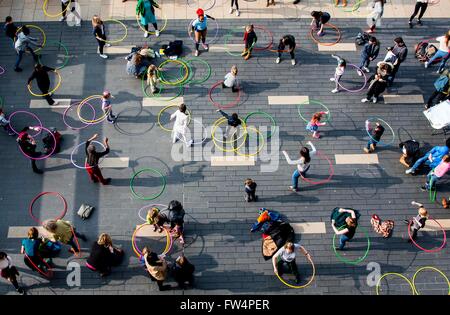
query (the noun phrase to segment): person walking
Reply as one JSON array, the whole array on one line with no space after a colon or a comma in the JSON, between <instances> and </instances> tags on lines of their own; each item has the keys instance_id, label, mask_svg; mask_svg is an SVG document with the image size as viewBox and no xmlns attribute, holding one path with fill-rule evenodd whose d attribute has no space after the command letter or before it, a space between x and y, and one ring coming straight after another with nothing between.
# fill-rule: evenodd
<instances>
[{"instance_id":1,"label":"person walking","mask_svg":"<svg viewBox=\"0 0 450 315\"><path fill-rule=\"evenodd\" d=\"M62 243L70 246L69 252L70 252L76 255L80 253L79 245L75 241L75 237L87 242L86 236L82 234L77 232L75 228L69 221L65 221L60 219L56 220L51 219L43 222L42 226L45 230L51 234L51 236L55 242L58 241Z\"/></svg>"},{"instance_id":2,"label":"person walking","mask_svg":"<svg viewBox=\"0 0 450 315\"><path fill-rule=\"evenodd\" d=\"M231 14L235 11L234 10L233 6L235 6L236 10L236 16L239 17L240 15L238 0L231 0L231 6L229 12L229 14Z\"/></svg>"},{"instance_id":3,"label":"person walking","mask_svg":"<svg viewBox=\"0 0 450 315\"><path fill-rule=\"evenodd\" d=\"M369 41L365 45L363 49L361 51L359 68L358 75L361 76L363 75L362 71L369 73L370 71L368 67L369 67L370 62L376 59L379 53L380 48L380 44L378 40L374 37L370 37Z\"/></svg>"},{"instance_id":4,"label":"person walking","mask_svg":"<svg viewBox=\"0 0 450 315\"><path fill-rule=\"evenodd\" d=\"M439 43L439 48L437 52L428 61L424 63L425 68L427 68L434 63L437 59L441 60L439 67L436 73L440 74L444 71L445 65L448 60L450 56L450 30L443 36L437 37L436 39Z\"/></svg>"},{"instance_id":5,"label":"person walking","mask_svg":"<svg viewBox=\"0 0 450 315\"><path fill-rule=\"evenodd\" d=\"M298 190L298 185L299 177L306 177L306 173L310 167L311 157L316 155L317 151L315 147L311 141L309 141L308 144L311 148L311 151L306 147L302 147L300 150L300 158L297 160L291 160L287 152L286 151L282 151L285 157L288 164L291 165L297 165L297 169L293 172L292 177L292 185L288 188L296 193Z\"/></svg>"},{"instance_id":6,"label":"person walking","mask_svg":"<svg viewBox=\"0 0 450 315\"><path fill-rule=\"evenodd\" d=\"M434 190L436 186L437 181L439 181L444 175L450 171L450 157L449 155L445 155L442 159L442 160L437 167L430 171L427 175L427 180L424 186L421 187L421 190L424 191Z\"/></svg>"},{"instance_id":7,"label":"person walking","mask_svg":"<svg viewBox=\"0 0 450 315\"><path fill-rule=\"evenodd\" d=\"M136 7L136 15L141 17L140 22L144 27L145 31L144 36L146 38L150 37L149 36L148 24L152 24L155 30L155 36L159 38L160 32L158 29L157 20L155 14L155 8L160 8L156 2L152 0L138 0Z\"/></svg>"},{"instance_id":8,"label":"person walking","mask_svg":"<svg viewBox=\"0 0 450 315\"><path fill-rule=\"evenodd\" d=\"M435 89L428 99L426 104L425 105L425 109L428 109L435 105L434 101L436 98L436 104L446 100L447 99L449 99L450 95L450 72L449 70L445 70L442 74L434 83L434 87Z\"/></svg>"},{"instance_id":9,"label":"person walking","mask_svg":"<svg viewBox=\"0 0 450 315\"><path fill-rule=\"evenodd\" d=\"M393 64L393 69L391 74L389 77L388 83L392 85L399 69L401 64L405 61L408 53L408 49L402 37L398 37L394 39L394 41L395 45L393 46L391 50L392 54L394 54L396 58Z\"/></svg>"},{"instance_id":10,"label":"person walking","mask_svg":"<svg viewBox=\"0 0 450 315\"><path fill-rule=\"evenodd\" d=\"M30 46L43 47L43 46L37 43L37 39L28 35L30 35L30 29L24 25L21 29L17 36L17 40L15 42L15 47L17 54L17 58L14 67L14 71L20 72L24 69L20 68L20 64L25 53L27 51L31 54L35 62L38 63L38 58L34 51Z\"/></svg>"},{"instance_id":11,"label":"person walking","mask_svg":"<svg viewBox=\"0 0 450 315\"><path fill-rule=\"evenodd\" d=\"M86 266L91 270L99 272L102 278L108 276L111 272L112 267L118 266L122 262L124 255L124 251L121 249L114 246L110 235L105 233L101 233L97 241L93 243L90 254L86 262Z\"/></svg>"},{"instance_id":12,"label":"person walking","mask_svg":"<svg viewBox=\"0 0 450 315\"><path fill-rule=\"evenodd\" d=\"M254 46L255 45L257 41L257 37L254 28L253 24L249 24L251 25L247 25L245 30L244 37L244 43L245 47L243 52L242 52L241 56L244 57L244 60L248 60L251 56Z\"/></svg>"},{"instance_id":13,"label":"person walking","mask_svg":"<svg viewBox=\"0 0 450 315\"><path fill-rule=\"evenodd\" d=\"M34 68L34 70L28 80L28 85L31 90L31 83L35 78L39 88L42 93L42 97L46 100L49 105L58 105L59 102L52 99L53 93L49 93L50 85L50 80L48 72L53 71L56 69L44 66L39 63L37 63Z\"/></svg>"},{"instance_id":14,"label":"person walking","mask_svg":"<svg viewBox=\"0 0 450 315\"><path fill-rule=\"evenodd\" d=\"M350 215L345 219L345 223L342 229L340 231L335 225L335 221L333 218L331 225L336 235L340 235L339 247L335 249L338 250L343 250L345 246L346 242L350 241L354 236L356 232L357 224L357 219L356 214L354 210L350 209L339 208L338 212L341 213L349 213Z\"/></svg>"},{"instance_id":15,"label":"person walking","mask_svg":"<svg viewBox=\"0 0 450 315\"><path fill-rule=\"evenodd\" d=\"M142 251L143 259L148 273L152 281L156 281L159 289L159 291L165 291L170 289L172 287L169 285L164 285L164 281L166 280L168 268L167 262L165 260L163 255L159 256L150 249L148 247L144 247Z\"/></svg>"},{"instance_id":16,"label":"person walking","mask_svg":"<svg viewBox=\"0 0 450 315\"><path fill-rule=\"evenodd\" d=\"M295 50L296 46L295 37L289 34L282 37L279 42L278 49L278 56L276 60L277 65L281 62L281 56L283 52L288 52L290 54L292 66L296 64L295 55ZM285 51L286 46L290 48Z\"/></svg>"},{"instance_id":17,"label":"person walking","mask_svg":"<svg viewBox=\"0 0 450 315\"><path fill-rule=\"evenodd\" d=\"M98 134L96 134L86 141L85 148L86 157L85 166L86 170L89 175L92 182L96 183L100 182L104 185L109 185L111 181L111 178L104 178L100 169L98 165L100 158L106 155L110 152L109 142L108 138L105 138L104 141L105 150L102 152L97 152L95 144L90 143L94 140L98 138Z\"/></svg>"},{"instance_id":18,"label":"person walking","mask_svg":"<svg viewBox=\"0 0 450 315\"><path fill-rule=\"evenodd\" d=\"M369 86L367 94L365 98L361 100L362 103L369 102L371 99L373 103L377 103L379 96L384 92L386 88L388 83L388 79L392 72L394 67L391 63L382 61L377 64L377 68L375 73L369 78L368 83L369 81Z\"/></svg>"},{"instance_id":19,"label":"person walking","mask_svg":"<svg viewBox=\"0 0 450 315\"><path fill-rule=\"evenodd\" d=\"M171 121L175 119L174 126L172 130L172 143L176 143L180 138L187 146L191 146L193 143L193 139L187 140L187 135L189 132L188 124L190 119L188 114L186 113L187 109L186 105L184 104L180 104L178 110L169 117Z\"/></svg>"},{"instance_id":20,"label":"person walking","mask_svg":"<svg viewBox=\"0 0 450 315\"><path fill-rule=\"evenodd\" d=\"M373 7L372 5L373 10L370 15L370 16L371 23L369 28L366 33L374 33L377 25L380 25L381 21L384 11L384 5L386 1L387 0L374 0L373 3Z\"/></svg>"},{"instance_id":21,"label":"person walking","mask_svg":"<svg viewBox=\"0 0 450 315\"><path fill-rule=\"evenodd\" d=\"M413 24L412 22L413 20L419 12L420 10L420 13L417 19L417 24L422 25L422 21L421 20L423 16L427 9L429 0L416 0L416 2L413 14L411 16L408 22L410 28L413 28Z\"/></svg>"},{"instance_id":22,"label":"person walking","mask_svg":"<svg viewBox=\"0 0 450 315\"><path fill-rule=\"evenodd\" d=\"M0 252L0 273L1 277L5 279L11 283L19 294L24 295L25 295L25 290L19 286L17 279L17 276L19 276L19 273L16 267L13 265L11 257L9 256L4 252Z\"/></svg>"},{"instance_id":23,"label":"person walking","mask_svg":"<svg viewBox=\"0 0 450 315\"><path fill-rule=\"evenodd\" d=\"M439 165L445 155L449 154L450 148L450 139L449 137L446 141L446 145L444 146L435 146L422 157L417 160L412 167L405 171L406 174L415 174L416 171L423 163L431 169L435 169L434 168Z\"/></svg>"},{"instance_id":24,"label":"person walking","mask_svg":"<svg viewBox=\"0 0 450 315\"><path fill-rule=\"evenodd\" d=\"M295 251L299 250L311 261L311 257L308 251L301 245L297 243L288 242L276 252L272 258L272 262L275 274L277 274L281 277L284 273L284 265L286 264L295 277L296 279L295 283L299 284L301 280L297 265L296 264L296 255Z\"/></svg>"},{"instance_id":25,"label":"person walking","mask_svg":"<svg viewBox=\"0 0 450 315\"><path fill-rule=\"evenodd\" d=\"M39 174L43 174L43 171L37 167L35 159L43 154L40 152L36 152L37 145L35 140L28 134L28 130L33 130L38 132L41 131L40 127L33 127L29 126L31 127L26 127L22 129L18 136L16 140L23 152L30 159L33 172Z\"/></svg>"},{"instance_id":26,"label":"person walking","mask_svg":"<svg viewBox=\"0 0 450 315\"><path fill-rule=\"evenodd\" d=\"M234 135L238 132L238 128L242 123L241 119L239 118L237 113L232 113L232 115L230 115L226 113L220 109L216 110L216 112L218 112L227 119L227 125L224 137L226 139L233 135Z\"/></svg>"},{"instance_id":27,"label":"person walking","mask_svg":"<svg viewBox=\"0 0 450 315\"><path fill-rule=\"evenodd\" d=\"M102 100L102 110L105 116L106 114L107 118L107 121L112 124L113 124L116 122L117 118L118 117L114 115L112 110L111 99L113 97L109 91L105 90L102 95L101 102Z\"/></svg>"},{"instance_id":28,"label":"person walking","mask_svg":"<svg viewBox=\"0 0 450 315\"><path fill-rule=\"evenodd\" d=\"M202 43L203 48L207 51L209 50L209 46L206 42L207 31L208 19L216 20L212 17L206 14L205 14L203 9L199 8L196 12L196 13L198 17L193 21L191 29L189 30L189 34L193 34L191 33L194 32L195 44L195 56L199 56L199 50L200 40Z\"/></svg>"},{"instance_id":29,"label":"person walking","mask_svg":"<svg viewBox=\"0 0 450 315\"><path fill-rule=\"evenodd\" d=\"M107 40L104 23L103 22L99 16L95 15L94 15L91 22L92 24L93 29L93 33L97 41L98 45L99 56L104 59L107 59L108 57L104 52L104 47L109 47L112 45L106 42L106 40Z\"/></svg>"},{"instance_id":30,"label":"person walking","mask_svg":"<svg viewBox=\"0 0 450 315\"><path fill-rule=\"evenodd\" d=\"M70 14L74 14L78 19L77 20L76 26L79 27L81 26L81 17L76 10L75 4L76 0L61 0L61 5L62 11L61 15L60 22L66 21L67 17L66 16L67 12L69 12L69 6L71 6L69 15Z\"/></svg>"},{"instance_id":31,"label":"person walking","mask_svg":"<svg viewBox=\"0 0 450 315\"><path fill-rule=\"evenodd\" d=\"M410 220L404 220L405 224L409 225L410 233L410 237L408 240L409 244L410 243L414 240L414 242L417 238L417 235L419 230L425 227L426 222L428 218L428 212L426 208L425 208L423 204L412 201L411 204L418 207L418 215L414 217Z\"/></svg>"}]
</instances>

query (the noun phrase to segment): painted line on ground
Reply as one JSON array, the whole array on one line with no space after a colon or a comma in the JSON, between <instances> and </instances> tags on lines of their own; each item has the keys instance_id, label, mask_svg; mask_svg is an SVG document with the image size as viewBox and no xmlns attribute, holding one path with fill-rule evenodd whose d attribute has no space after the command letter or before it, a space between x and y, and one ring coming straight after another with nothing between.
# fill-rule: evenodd
<instances>
[{"instance_id":1,"label":"painted line on ground","mask_svg":"<svg viewBox=\"0 0 450 315\"><path fill-rule=\"evenodd\" d=\"M71 104L71 99L54 99L54 100L59 102L59 104L57 105L49 105L45 99L33 99L31 100L30 101L30 109L39 109L43 108L52 109L63 109L68 108Z\"/></svg>"},{"instance_id":2,"label":"painted line on ground","mask_svg":"<svg viewBox=\"0 0 450 315\"><path fill-rule=\"evenodd\" d=\"M376 154L335 154L335 163L338 164L379 164L378 155Z\"/></svg>"},{"instance_id":3,"label":"painted line on ground","mask_svg":"<svg viewBox=\"0 0 450 315\"><path fill-rule=\"evenodd\" d=\"M254 166L255 164L255 159L254 157L234 156L211 156L211 166Z\"/></svg>"},{"instance_id":4,"label":"painted line on ground","mask_svg":"<svg viewBox=\"0 0 450 315\"><path fill-rule=\"evenodd\" d=\"M156 97L154 98L143 98L142 105L144 107L164 107L170 105L179 105L185 102L183 97L178 97L170 101L170 97Z\"/></svg>"},{"instance_id":5,"label":"painted line on ground","mask_svg":"<svg viewBox=\"0 0 450 315\"><path fill-rule=\"evenodd\" d=\"M307 222L305 223L290 223L290 224L293 228L296 234L324 234L326 233L326 229L325 222Z\"/></svg>"},{"instance_id":6,"label":"painted line on ground","mask_svg":"<svg viewBox=\"0 0 450 315\"><path fill-rule=\"evenodd\" d=\"M289 96L268 96L268 104L271 105L298 105L304 103L308 103L309 101L309 96L301 95L293 95Z\"/></svg>"},{"instance_id":7,"label":"painted line on ground","mask_svg":"<svg viewBox=\"0 0 450 315\"><path fill-rule=\"evenodd\" d=\"M331 46L319 45L318 46L318 50L321 51L331 52L336 51L356 51L356 44L354 43L339 43Z\"/></svg>"},{"instance_id":8,"label":"painted line on ground","mask_svg":"<svg viewBox=\"0 0 450 315\"><path fill-rule=\"evenodd\" d=\"M424 100L423 95L416 95L413 94L409 95L383 95L385 105L386 104L424 104Z\"/></svg>"}]
</instances>

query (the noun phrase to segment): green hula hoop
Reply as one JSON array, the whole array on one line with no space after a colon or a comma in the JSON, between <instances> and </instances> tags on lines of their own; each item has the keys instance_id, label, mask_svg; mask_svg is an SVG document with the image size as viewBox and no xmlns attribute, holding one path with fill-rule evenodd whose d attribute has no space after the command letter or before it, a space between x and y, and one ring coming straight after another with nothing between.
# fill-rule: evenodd
<instances>
[{"instance_id":1,"label":"green hula hoop","mask_svg":"<svg viewBox=\"0 0 450 315\"><path fill-rule=\"evenodd\" d=\"M363 229L365 236L366 234L367 242L367 248L363 256L360 257L356 260L350 260L345 258L340 255L336 249L335 244L336 234L333 235L333 242L332 247L335 254L338 259L342 262L347 264L356 265L363 261L367 256L369 252L370 248L370 238L368 233L366 229ZM341 230L343 228L341 227L337 230Z\"/></svg>"},{"instance_id":2,"label":"green hula hoop","mask_svg":"<svg viewBox=\"0 0 450 315\"><path fill-rule=\"evenodd\" d=\"M224 46L226 50L227 53L231 56L237 57L241 57L241 53L234 53L227 49L228 42L229 40L235 32L244 30L245 33L245 27L239 27L237 28L231 29L225 36ZM251 50L255 44L255 41L250 48ZM243 43L243 48L244 50L245 46Z\"/></svg>"},{"instance_id":3,"label":"green hula hoop","mask_svg":"<svg viewBox=\"0 0 450 315\"><path fill-rule=\"evenodd\" d=\"M62 47L64 49L65 53L65 59L63 64L59 67L55 67L56 70L60 70L64 68L68 63L70 58L69 56L69 52L66 46L62 42L54 41L48 41L47 44L53 44L56 46ZM41 63L42 65L41 58L41 54L39 54L38 57L39 63Z\"/></svg>"},{"instance_id":4,"label":"green hula hoop","mask_svg":"<svg viewBox=\"0 0 450 315\"><path fill-rule=\"evenodd\" d=\"M248 125L247 120L252 116L257 115L261 115L266 117L270 119L272 124L270 133L267 137L267 139L270 139L274 132L275 132L274 127L275 129L277 125L275 119L269 114L265 112L261 111L256 111L248 114L244 119L245 124Z\"/></svg>"},{"instance_id":5,"label":"green hula hoop","mask_svg":"<svg viewBox=\"0 0 450 315\"><path fill-rule=\"evenodd\" d=\"M306 101L302 103L297 106L299 116L305 123L309 123L309 120L308 120L302 115L301 110L302 105L311 104L319 105L326 109L326 111L330 114L326 115L326 119L325 122L327 122L331 121L331 113L326 105L325 105L321 102L313 99L309 99L309 101Z\"/></svg>"},{"instance_id":6,"label":"green hula hoop","mask_svg":"<svg viewBox=\"0 0 450 315\"><path fill-rule=\"evenodd\" d=\"M210 77L212 72L211 67L208 62L200 58L196 57L194 60L194 58L186 59L185 60L191 71L189 72L192 74L188 79L188 84L201 84L207 81ZM192 66L190 66L190 64L192 65L193 63L194 62L199 62L204 64L207 68L207 73L205 77L197 80L194 80L192 79L195 75L192 70Z\"/></svg>"},{"instance_id":7,"label":"green hula hoop","mask_svg":"<svg viewBox=\"0 0 450 315\"><path fill-rule=\"evenodd\" d=\"M151 168L145 168L138 171L134 174L133 175L130 181L130 188L133 196L134 196L139 199L144 200L153 200L157 198L162 195L166 187L166 179L164 175L158 170ZM151 196L145 196L137 194L134 189L134 181L137 176L144 172L150 172L156 174L160 176L162 180L162 187L159 193L155 194Z\"/></svg>"},{"instance_id":8,"label":"green hula hoop","mask_svg":"<svg viewBox=\"0 0 450 315\"><path fill-rule=\"evenodd\" d=\"M141 85L143 93L146 97L151 98L157 98L161 96L161 92L163 89L163 84L160 84L159 90L157 93L149 95L146 90L147 90L146 79L145 81L144 76L141 80ZM182 86L178 86L179 90L177 94L173 97L166 100L164 100L168 102L173 100L180 96L184 93L184 87Z\"/></svg>"},{"instance_id":9,"label":"green hula hoop","mask_svg":"<svg viewBox=\"0 0 450 315\"><path fill-rule=\"evenodd\" d=\"M162 71L157 71L158 75L160 79L161 83L168 85L177 86L184 85L189 76L189 66L184 61L180 60L174 60L168 59L164 61L158 66L162 69L163 66L168 63L173 63L181 65L184 69L185 70L185 74L181 78L177 78L177 81L173 82L167 81Z\"/></svg>"},{"instance_id":10,"label":"green hula hoop","mask_svg":"<svg viewBox=\"0 0 450 315\"><path fill-rule=\"evenodd\" d=\"M429 198L430 202L435 202L437 193L437 187L435 186L433 186L433 179L431 179L429 184L430 186L429 194Z\"/></svg>"}]
</instances>

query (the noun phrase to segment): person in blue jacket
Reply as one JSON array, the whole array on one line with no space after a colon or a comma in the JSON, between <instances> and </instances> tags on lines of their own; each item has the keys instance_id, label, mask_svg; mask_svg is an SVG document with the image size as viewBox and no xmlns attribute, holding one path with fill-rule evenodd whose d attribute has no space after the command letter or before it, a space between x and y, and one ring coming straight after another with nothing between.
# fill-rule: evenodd
<instances>
[{"instance_id":1,"label":"person in blue jacket","mask_svg":"<svg viewBox=\"0 0 450 315\"><path fill-rule=\"evenodd\" d=\"M404 172L407 174L414 174L417 169L424 163L432 169L439 165L442 160L443 157L449 153L450 149L450 139L449 137L446 141L446 145L444 146L435 146L421 158L417 160L413 166L409 169Z\"/></svg>"},{"instance_id":2,"label":"person in blue jacket","mask_svg":"<svg viewBox=\"0 0 450 315\"><path fill-rule=\"evenodd\" d=\"M370 37L369 42L365 44L364 48L361 50L360 61L359 69L358 73L361 77L362 75L362 71L369 73L370 71L368 67L371 61L375 60L377 57L379 53L380 48L380 44L378 40L374 37L372 37L374 36Z\"/></svg>"}]
</instances>

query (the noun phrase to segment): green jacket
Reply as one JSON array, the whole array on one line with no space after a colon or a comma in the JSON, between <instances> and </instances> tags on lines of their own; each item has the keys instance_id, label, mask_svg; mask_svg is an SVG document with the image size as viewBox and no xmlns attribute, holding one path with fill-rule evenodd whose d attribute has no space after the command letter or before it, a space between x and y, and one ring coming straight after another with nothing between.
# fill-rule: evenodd
<instances>
[{"instance_id":1,"label":"green jacket","mask_svg":"<svg viewBox=\"0 0 450 315\"><path fill-rule=\"evenodd\" d=\"M139 16L144 16L145 14L144 4L144 0L138 0L136 7L136 15ZM159 6L155 1L151 0L150 0L152 7L160 8L159 7Z\"/></svg>"}]
</instances>

